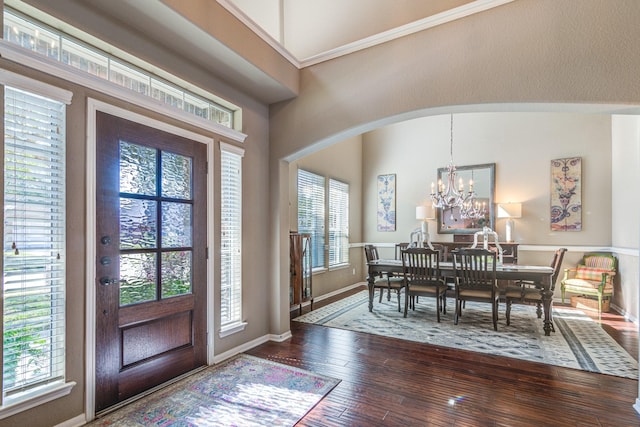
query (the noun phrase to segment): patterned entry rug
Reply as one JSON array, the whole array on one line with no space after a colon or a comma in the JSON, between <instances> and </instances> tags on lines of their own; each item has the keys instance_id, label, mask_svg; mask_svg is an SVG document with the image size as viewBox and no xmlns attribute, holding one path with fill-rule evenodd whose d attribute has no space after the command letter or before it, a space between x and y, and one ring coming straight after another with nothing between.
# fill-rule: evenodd
<instances>
[{"instance_id":1,"label":"patterned entry rug","mask_svg":"<svg viewBox=\"0 0 640 427\"><path fill-rule=\"evenodd\" d=\"M296 368L248 355L241 355L223 363L201 371L92 422L87 426L199 426L293 426L341 381Z\"/></svg>"},{"instance_id":2,"label":"patterned entry rug","mask_svg":"<svg viewBox=\"0 0 640 427\"><path fill-rule=\"evenodd\" d=\"M507 327L505 316L505 304L500 303L498 331L493 331L490 304L467 302L458 325L454 325L454 299L447 299L447 313L441 315L441 322L437 324L434 298L421 297L414 312L410 309L406 318L397 309L397 300L394 294L388 302L384 296L382 303L378 302L379 292L375 294L373 312L368 312L368 292L366 290L298 317L293 320L437 345L527 360L629 378L638 379L638 363L594 321L582 311L554 306L553 315L555 330L550 336L544 336L543 323L535 313L535 306L512 304L511 325ZM404 311L404 296L401 296L401 304Z\"/></svg>"}]
</instances>

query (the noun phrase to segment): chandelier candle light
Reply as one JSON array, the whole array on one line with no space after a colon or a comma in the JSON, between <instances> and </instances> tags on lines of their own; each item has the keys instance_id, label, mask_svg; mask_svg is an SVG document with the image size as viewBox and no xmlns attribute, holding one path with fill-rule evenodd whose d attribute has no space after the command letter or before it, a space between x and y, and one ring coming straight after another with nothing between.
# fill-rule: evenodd
<instances>
[{"instance_id":1,"label":"chandelier candle light","mask_svg":"<svg viewBox=\"0 0 640 427\"><path fill-rule=\"evenodd\" d=\"M431 182L431 192L430 196L434 208L447 209L458 207L462 208L469 199L473 200L475 196L473 189L473 179L469 183L469 190L466 196L464 194L464 184L461 177L458 182L458 189L456 189L456 168L453 161L453 114L451 118L450 132L451 136L450 141L450 161L447 168L448 172L446 190L441 178L438 182L438 188L436 193L435 183Z\"/></svg>"}]
</instances>

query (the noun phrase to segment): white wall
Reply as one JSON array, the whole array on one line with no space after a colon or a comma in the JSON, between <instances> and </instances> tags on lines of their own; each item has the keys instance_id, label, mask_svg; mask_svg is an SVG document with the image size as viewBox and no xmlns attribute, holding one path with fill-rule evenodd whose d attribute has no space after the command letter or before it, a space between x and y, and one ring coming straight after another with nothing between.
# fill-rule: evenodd
<instances>
[{"instance_id":1,"label":"white wall","mask_svg":"<svg viewBox=\"0 0 640 427\"><path fill-rule=\"evenodd\" d=\"M621 248L635 248L639 247L640 231L640 221L638 221L638 213L640 209L640 200L636 190L640 181L640 116L630 115L632 116L613 115L612 120L612 180L611 195L613 203L612 218L612 245Z\"/></svg>"},{"instance_id":2,"label":"white wall","mask_svg":"<svg viewBox=\"0 0 640 427\"><path fill-rule=\"evenodd\" d=\"M613 115L612 120L612 185L611 189L612 205L612 245L618 253L619 265L619 275L616 280L620 285L615 300L620 307L624 307L626 312L637 319L639 310L639 294L638 285L640 280L638 250L640 238L640 223L639 218L640 200L637 189L640 179L640 116L627 116Z\"/></svg>"}]
</instances>

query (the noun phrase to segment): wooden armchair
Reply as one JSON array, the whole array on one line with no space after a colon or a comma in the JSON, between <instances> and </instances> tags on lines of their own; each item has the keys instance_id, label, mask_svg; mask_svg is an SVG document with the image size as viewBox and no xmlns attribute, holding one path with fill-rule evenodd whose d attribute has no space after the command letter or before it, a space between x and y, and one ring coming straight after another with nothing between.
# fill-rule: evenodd
<instances>
[{"instance_id":1,"label":"wooden armchair","mask_svg":"<svg viewBox=\"0 0 640 427\"><path fill-rule=\"evenodd\" d=\"M446 296L447 286L441 276L439 262L440 255L439 251L432 250L429 248L408 248L401 251L405 281L405 298L404 317L407 317L410 302L414 311L417 296L433 296L436 300L437 321L440 322L440 312L446 313Z\"/></svg>"},{"instance_id":2,"label":"wooden armchair","mask_svg":"<svg viewBox=\"0 0 640 427\"><path fill-rule=\"evenodd\" d=\"M390 300L391 290L395 291L397 295L398 307L398 311L401 312L400 297L400 292L404 286L404 277L394 276L388 273L381 273L378 277L374 278L374 289L376 288L380 289L380 293L379 302L382 302L383 294L386 288L388 293L387 300ZM378 251L376 245L366 244L364 247L365 255L367 263L371 261L379 259Z\"/></svg>"},{"instance_id":3,"label":"wooden armchair","mask_svg":"<svg viewBox=\"0 0 640 427\"><path fill-rule=\"evenodd\" d=\"M454 324L458 324L459 318L462 314L463 303L467 301L489 302L492 306L492 314L493 328L497 331L499 292L496 276L496 253L489 250L475 249L458 249L453 251L453 262L456 278L455 292L456 300L456 310L454 320Z\"/></svg>"},{"instance_id":4,"label":"wooden armchair","mask_svg":"<svg viewBox=\"0 0 640 427\"><path fill-rule=\"evenodd\" d=\"M510 316L512 303L532 304L536 304L536 309L537 317L541 318L543 313L542 306L542 295L541 290L535 283L528 281L518 281L515 286L508 286L505 291L506 307L506 317L507 325L510 325ZM560 248L555 251L550 265L553 270L550 289L552 293L555 289L555 285L560 271L564 256L567 250L566 248Z\"/></svg>"},{"instance_id":5,"label":"wooden armchair","mask_svg":"<svg viewBox=\"0 0 640 427\"><path fill-rule=\"evenodd\" d=\"M577 268L565 269L564 276L561 282L561 287L562 301L564 304L565 292L574 293L589 296L594 296L598 298L598 315L601 316L603 299L610 298L613 296L613 279L616 273L617 263L617 259L610 253L590 253L584 255Z\"/></svg>"}]
</instances>

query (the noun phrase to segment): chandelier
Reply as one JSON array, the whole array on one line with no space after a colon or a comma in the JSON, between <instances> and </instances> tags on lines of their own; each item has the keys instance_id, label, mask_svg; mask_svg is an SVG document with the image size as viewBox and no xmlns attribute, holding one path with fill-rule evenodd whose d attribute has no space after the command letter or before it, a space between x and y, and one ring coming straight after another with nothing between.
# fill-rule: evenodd
<instances>
[{"instance_id":1,"label":"chandelier","mask_svg":"<svg viewBox=\"0 0 640 427\"><path fill-rule=\"evenodd\" d=\"M471 178L469 182L470 189L469 196L468 200L464 202L460 210L460 214L461 218L475 220L483 218L486 216L486 202L480 203L476 198L476 194L473 190L473 169L471 172Z\"/></svg>"},{"instance_id":2,"label":"chandelier","mask_svg":"<svg viewBox=\"0 0 640 427\"><path fill-rule=\"evenodd\" d=\"M456 190L456 168L453 161L453 115L451 115L450 134L450 161L447 168L448 172L446 189L441 179L439 178L437 192L434 183L431 184L431 192L430 196L434 208L447 209L452 209L458 207L462 210L469 199L473 200L475 196L473 189L473 181L470 181L469 190L467 195L464 194L464 186L462 178L459 179L458 186Z\"/></svg>"},{"instance_id":3,"label":"chandelier","mask_svg":"<svg viewBox=\"0 0 640 427\"><path fill-rule=\"evenodd\" d=\"M479 201L475 200L475 193L469 200L464 203L461 209L460 214L461 218L466 219L470 219L474 220L484 218L486 215L486 203L484 202L480 203Z\"/></svg>"}]
</instances>

